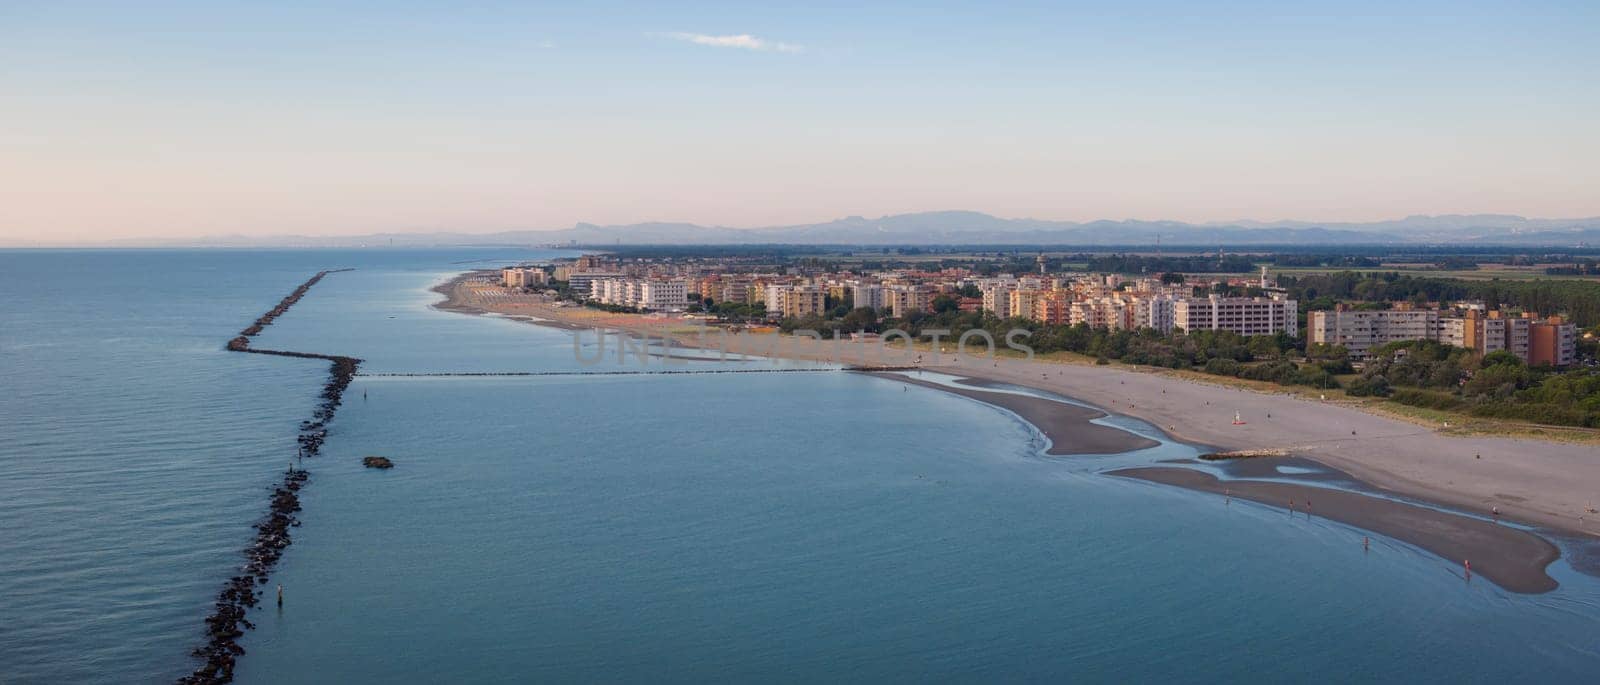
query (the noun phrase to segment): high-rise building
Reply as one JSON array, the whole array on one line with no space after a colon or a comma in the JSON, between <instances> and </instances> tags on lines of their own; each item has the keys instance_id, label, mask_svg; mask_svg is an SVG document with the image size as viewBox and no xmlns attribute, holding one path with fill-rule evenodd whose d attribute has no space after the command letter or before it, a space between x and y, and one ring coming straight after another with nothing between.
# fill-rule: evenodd
<instances>
[{"instance_id":1,"label":"high-rise building","mask_svg":"<svg viewBox=\"0 0 1600 685\"><path fill-rule=\"evenodd\" d=\"M1046 291L1035 299L1032 318L1045 324L1056 325L1068 323L1070 318L1069 307L1071 300L1066 291Z\"/></svg>"},{"instance_id":2,"label":"high-rise building","mask_svg":"<svg viewBox=\"0 0 1600 685\"><path fill-rule=\"evenodd\" d=\"M1036 301L1040 298L1044 291L1036 289L1019 289L1008 292L1008 312L1010 316L1028 318L1032 317L1035 311Z\"/></svg>"},{"instance_id":3,"label":"high-rise building","mask_svg":"<svg viewBox=\"0 0 1600 685\"><path fill-rule=\"evenodd\" d=\"M1282 332L1294 337L1298 331L1297 301L1279 297L1226 297L1212 295L1206 298L1184 298L1174 305L1174 327L1187 331L1206 330L1224 330L1244 335L1272 335Z\"/></svg>"},{"instance_id":4,"label":"high-rise building","mask_svg":"<svg viewBox=\"0 0 1600 685\"><path fill-rule=\"evenodd\" d=\"M548 274L543 268L529 267L512 267L502 269L502 283L507 287L523 287L539 285L544 285L548 279Z\"/></svg>"},{"instance_id":5,"label":"high-rise building","mask_svg":"<svg viewBox=\"0 0 1600 685\"><path fill-rule=\"evenodd\" d=\"M1471 350L1480 355L1502 350L1510 352L1530 365L1564 366L1576 361L1576 326L1557 316L1542 320L1531 315L1506 316L1502 312L1471 308L1458 315L1446 315L1434 310L1416 310L1403 307L1392 310L1313 312L1308 316L1308 333L1311 342L1344 345L1355 359L1367 357L1373 349L1392 342L1411 340L1430 340Z\"/></svg>"},{"instance_id":6,"label":"high-rise building","mask_svg":"<svg viewBox=\"0 0 1600 685\"><path fill-rule=\"evenodd\" d=\"M1553 316L1541 321L1535 320L1530 322L1528 356L1524 359L1531 365L1567 366L1576 362L1577 326L1558 316Z\"/></svg>"},{"instance_id":7,"label":"high-rise building","mask_svg":"<svg viewBox=\"0 0 1600 685\"><path fill-rule=\"evenodd\" d=\"M773 284L766 287L766 309L769 317L796 318L822 314L825 309L826 290L820 286L798 285L781 285Z\"/></svg>"},{"instance_id":8,"label":"high-rise building","mask_svg":"<svg viewBox=\"0 0 1600 685\"><path fill-rule=\"evenodd\" d=\"M625 274L613 272L582 272L574 271L568 274L567 279L571 293L592 293L592 285L595 281L611 279L619 279L626 278Z\"/></svg>"},{"instance_id":9,"label":"high-rise building","mask_svg":"<svg viewBox=\"0 0 1600 685\"><path fill-rule=\"evenodd\" d=\"M1014 289L1011 285L1004 284L992 284L981 287L983 302L982 306L984 310L991 312L995 317L1002 319L1010 318L1013 314L1010 304L1010 296Z\"/></svg>"},{"instance_id":10,"label":"high-rise building","mask_svg":"<svg viewBox=\"0 0 1600 685\"><path fill-rule=\"evenodd\" d=\"M1176 297L1163 294L1153 293L1147 296L1143 295L1135 299L1135 328L1150 328L1162 333L1169 333L1174 327Z\"/></svg>"},{"instance_id":11,"label":"high-rise building","mask_svg":"<svg viewBox=\"0 0 1600 685\"><path fill-rule=\"evenodd\" d=\"M652 280L639 281L635 306L644 309L662 311L682 310L688 304L688 287L686 282L681 280Z\"/></svg>"},{"instance_id":12,"label":"high-rise building","mask_svg":"<svg viewBox=\"0 0 1600 685\"><path fill-rule=\"evenodd\" d=\"M1350 310L1341 305L1337 310L1310 312L1308 316L1308 340L1312 343L1344 346L1353 359L1367 358L1369 350L1393 342L1437 338L1439 329L1439 313L1435 310L1397 309L1389 310Z\"/></svg>"},{"instance_id":13,"label":"high-rise building","mask_svg":"<svg viewBox=\"0 0 1600 685\"><path fill-rule=\"evenodd\" d=\"M851 294L854 308L870 308L876 310L882 310L885 306L884 286L871 283L862 283L851 286Z\"/></svg>"},{"instance_id":14,"label":"high-rise building","mask_svg":"<svg viewBox=\"0 0 1600 685\"><path fill-rule=\"evenodd\" d=\"M902 318L914 311L927 311L931 310L936 291L929 286L915 285L894 285L886 288L884 294L885 301L893 317Z\"/></svg>"}]
</instances>

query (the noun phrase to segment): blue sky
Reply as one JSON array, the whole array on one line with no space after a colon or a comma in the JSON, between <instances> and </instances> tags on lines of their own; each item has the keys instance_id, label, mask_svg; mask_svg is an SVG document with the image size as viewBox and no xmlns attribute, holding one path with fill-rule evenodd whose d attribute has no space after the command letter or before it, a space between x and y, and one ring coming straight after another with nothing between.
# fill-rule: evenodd
<instances>
[{"instance_id":1,"label":"blue sky","mask_svg":"<svg viewBox=\"0 0 1600 685\"><path fill-rule=\"evenodd\" d=\"M1418 213L1498 212L1542 216L1600 216L1600 3L880 3L864 10L851 3L293 3L89 3L0 1L0 239L95 240L119 237L531 228L659 220L749 226L945 208L1045 218L1366 220Z\"/></svg>"}]
</instances>

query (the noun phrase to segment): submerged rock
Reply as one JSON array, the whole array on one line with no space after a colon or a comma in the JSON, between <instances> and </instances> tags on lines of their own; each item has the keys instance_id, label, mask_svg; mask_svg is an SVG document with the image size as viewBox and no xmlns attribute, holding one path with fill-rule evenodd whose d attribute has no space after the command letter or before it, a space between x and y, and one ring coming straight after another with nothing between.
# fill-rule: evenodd
<instances>
[{"instance_id":1,"label":"submerged rock","mask_svg":"<svg viewBox=\"0 0 1600 685\"><path fill-rule=\"evenodd\" d=\"M380 456L367 456L362 459L363 465L369 468L388 469L394 466L393 462L388 458Z\"/></svg>"}]
</instances>

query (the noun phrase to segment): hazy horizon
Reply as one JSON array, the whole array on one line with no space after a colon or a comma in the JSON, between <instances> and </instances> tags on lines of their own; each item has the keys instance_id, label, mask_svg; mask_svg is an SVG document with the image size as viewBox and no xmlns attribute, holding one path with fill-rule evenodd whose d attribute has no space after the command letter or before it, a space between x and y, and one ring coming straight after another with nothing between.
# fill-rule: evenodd
<instances>
[{"instance_id":1,"label":"hazy horizon","mask_svg":"<svg viewBox=\"0 0 1600 685\"><path fill-rule=\"evenodd\" d=\"M598 224L594 222L578 222L572 226L556 227L527 227L483 230L443 227L428 229L385 231L306 233L213 234L190 236L138 236L82 241L12 240L0 234L0 247L128 247L202 245L225 239L258 239L269 245L271 241L300 238L333 240L368 238L376 236L427 236L445 234L468 236L489 236L501 233L548 233L553 235L586 226L604 228L656 225L681 225L720 230L757 231L776 230L800 226L819 225L856 218L872 221L922 215L961 214L984 214L1003 221L1033 221L1070 224L1088 224L1100 222L1176 223L1194 227L1249 227L1288 224L1311 226L1354 227L1459 216L1490 216L1515 217L1533 222L1566 222L1590 224L1600 221L1600 217L1528 217L1503 213L1487 213L1479 215L1413 215L1362 222L1328 222L1291 218L1263 220L1250 219L1210 222L1185 222L1169 219L1148 219L1131 217L1072 220L1041 217L1005 217L972 210L930 210L922 212L866 217L859 215L840 215L821 220L779 225L749 226L723 226L693 222L646 221L633 224ZM1179 242L1184 238L1182 232L1174 232L1168 237Z\"/></svg>"},{"instance_id":2,"label":"hazy horizon","mask_svg":"<svg viewBox=\"0 0 1600 685\"><path fill-rule=\"evenodd\" d=\"M0 88L0 244L97 244L115 241L437 232L483 233L656 222L759 228L952 209L1055 221L1113 220L1371 222L1417 215L1506 214L1567 219L1600 216L1600 131L1600 47L1587 38L1600 20L1600 6L1572 1L1500 7L1362 3L1288 8L1266 3L1202 9L1167 1L1120 8L937 4L779 9L712 3L678 6L623 2L577 7L488 3L468 8L368 4L233 6L177 2L143 6L67 2L0 7Z\"/></svg>"}]
</instances>

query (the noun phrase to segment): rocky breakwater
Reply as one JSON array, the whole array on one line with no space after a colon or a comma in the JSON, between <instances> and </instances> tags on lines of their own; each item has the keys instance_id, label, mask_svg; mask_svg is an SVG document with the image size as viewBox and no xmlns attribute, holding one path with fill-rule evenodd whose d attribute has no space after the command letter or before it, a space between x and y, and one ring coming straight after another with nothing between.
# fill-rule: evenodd
<instances>
[{"instance_id":1,"label":"rocky breakwater","mask_svg":"<svg viewBox=\"0 0 1600 685\"><path fill-rule=\"evenodd\" d=\"M289 529L299 526L298 513L301 509L298 493L308 481L310 473L292 464L272 493L266 518L255 526L256 536L244 552L246 560L239 575L231 577L218 596L212 613L205 620L207 641L191 653L203 662L194 672L178 681L183 684L231 683L236 660L245 650L237 643L244 630L255 627L247 618L248 610L259 605L261 597L256 588L267 583L269 575L291 541ZM227 349L239 352L330 361L330 374L319 397L319 402L310 419L301 423L296 460L317 457L328 433L327 428L342 402L342 395L356 374L362 360L352 357L306 352L257 349L250 346L251 339L297 302L322 278L340 270L318 272L227 343Z\"/></svg>"}]
</instances>

